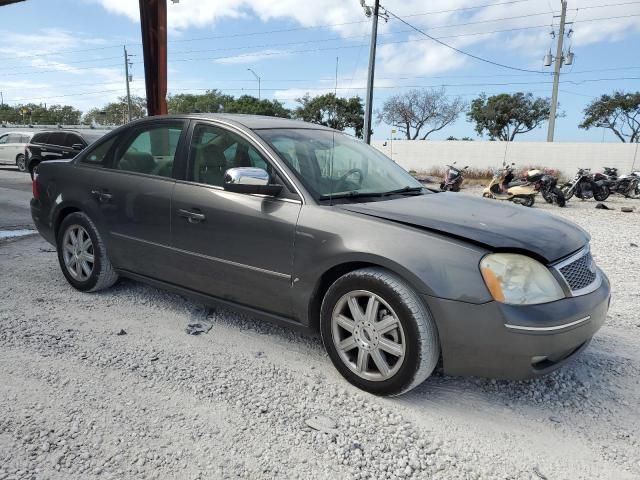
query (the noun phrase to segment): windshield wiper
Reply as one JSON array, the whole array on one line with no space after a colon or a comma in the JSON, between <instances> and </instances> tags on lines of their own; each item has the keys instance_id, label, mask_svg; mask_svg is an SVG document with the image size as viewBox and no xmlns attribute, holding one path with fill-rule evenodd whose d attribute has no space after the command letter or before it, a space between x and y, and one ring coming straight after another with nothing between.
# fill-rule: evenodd
<instances>
[{"instance_id":1,"label":"windshield wiper","mask_svg":"<svg viewBox=\"0 0 640 480\"><path fill-rule=\"evenodd\" d=\"M341 199L345 198L382 197L397 194L415 194L423 191L423 187L411 187L407 186L400 189L383 192L369 192L351 191L342 193L321 195L318 200Z\"/></svg>"},{"instance_id":2,"label":"windshield wiper","mask_svg":"<svg viewBox=\"0 0 640 480\"><path fill-rule=\"evenodd\" d=\"M423 187L412 187L406 186L400 189L388 191L381 194L381 196L384 196L396 194L400 194L411 193L411 194L420 192L421 193L424 191Z\"/></svg>"},{"instance_id":3,"label":"windshield wiper","mask_svg":"<svg viewBox=\"0 0 640 480\"><path fill-rule=\"evenodd\" d=\"M334 194L328 194L320 195L319 200L341 199L346 198L376 197L380 197L384 195L384 192L368 192L351 191L347 192Z\"/></svg>"}]
</instances>

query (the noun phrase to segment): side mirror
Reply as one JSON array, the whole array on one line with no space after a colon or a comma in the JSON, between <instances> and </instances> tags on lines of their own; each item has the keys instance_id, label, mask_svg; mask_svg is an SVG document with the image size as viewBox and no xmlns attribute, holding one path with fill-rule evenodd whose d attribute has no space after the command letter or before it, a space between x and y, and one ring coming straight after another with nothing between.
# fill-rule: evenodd
<instances>
[{"instance_id":1,"label":"side mirror","mask_svg":"<svg viewBox=\"0 0 640 480\"><path fill-rule=\"evenodd\" d=\"M464 167L465 170L469 168L469 166L468 165Z\"/></svg>"},{"instance_id":2,"label":"side mirror","mask_svg":"<svg viewBox=\"0 0 640 480\"><path fill-rule=\"evenodd\" d=\"M80 151L84 149L84 146L85 145L77 143L79 144L73 144L72 147L73 150Z\"/></svg>"},{"instance_id":3,"label":"side mirror","mask_svg":"<svg viewBox=\"0 0 640 480\"><path fill-rule=\"evenodd\" d=\"M282 185L272 184L269 183L269 175L263 168L241 167L239 168L233 168L226 170L224 177L224 189L232 192L250 194L258 194L270 196L276 196L282 189Z\"/></svg>"}]
</instances>

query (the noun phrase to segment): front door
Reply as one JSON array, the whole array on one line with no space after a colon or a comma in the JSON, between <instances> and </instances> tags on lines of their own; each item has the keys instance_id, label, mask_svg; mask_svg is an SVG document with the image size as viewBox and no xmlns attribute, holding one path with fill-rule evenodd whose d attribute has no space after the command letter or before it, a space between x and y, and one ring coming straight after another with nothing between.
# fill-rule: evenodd
<instances>
[{"instance_id":1,"label":"front door","mask_svg":"<svg viewBox=\"0 0 640 480\"><path fill-rule=\"evenodd\" d=\"M172 262L178 283L200 292L241 304L284 315L291 314L290 295L294 234L301 203L299 199L292 198L284 187L282 195L276 198L228 192L222 188L225 169L236 167L256 167L266 169L275 181L279 181L278 171L243 134L210 124L201 123L194 126L189 156L187 181L177 181L172 202L172 244L176 261Z\"/></svg>"},{"instance_id":2,"label":"front door","mask_svg":"<svg viewBox=\"0 0 640 480\"><path fill-rule=\"evenodd\" d=\"M179 147L184 129L184 121L156 121L139 127L120 140L112 153L109 167L96 172L91 191L102 215L101 224L108 232L109 238L110 256L116 267L150 277L163 280L167 279L166 257L171 240L170 230L171 197L175 183L173 173L174 161L180 153Z\"/></svg>"}]
</instances>

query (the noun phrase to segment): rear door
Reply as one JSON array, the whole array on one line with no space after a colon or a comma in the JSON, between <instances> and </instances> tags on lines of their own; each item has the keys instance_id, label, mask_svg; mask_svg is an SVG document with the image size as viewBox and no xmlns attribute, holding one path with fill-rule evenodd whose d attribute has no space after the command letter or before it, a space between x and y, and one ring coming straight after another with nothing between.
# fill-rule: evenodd
<instances>
[{"instance_id":1,"label":"rear door","mask_svg":"<svg viewBox=\"0 0 640 480\"><path fill-rule=\"evenodd\" d=\"M290 294L294 235L301 204L300 198L288 189L277 169L253 141L240 132L207 123L195 123L190 144L187 180L176 182L172 204L172 260L173 276L179 284L203 293L285 316L290 314ZM266 169L271 175L272 181L284 184L283 193L276 198L230 192L223 190L223 179L226 169L235 167L256 167Z\"/></svg>"},{"instance_id":2,"label":"rear door","mask_svg":"<svg viewBox=\"0 0 640 480\"><path fill-rule=\"evenodd\" d=\"M173 178L173 167L180 155L185 122L180 120L157 120L143 124L121 136L112 150L109 166L96 171L91 189L97 207L101 214L100 222L109 237L110 256L116 267L146 276L163 280L167 279L166 254L171 242L170 231L171 197L175 182Z\"/></svg>"},{"instance_id":3,"label":"rear door","mask_svg":"<svg viewBox=\"0 0 640 480\"><path fill-rule=\"evenodd\" d=\"M42 161L58 160L64 158L64 152L65 150L64 145L66 141L67 133L60 131L58 132L51 132L48 136L46 143L40 147Z\"/></svg>"}]
</instances>

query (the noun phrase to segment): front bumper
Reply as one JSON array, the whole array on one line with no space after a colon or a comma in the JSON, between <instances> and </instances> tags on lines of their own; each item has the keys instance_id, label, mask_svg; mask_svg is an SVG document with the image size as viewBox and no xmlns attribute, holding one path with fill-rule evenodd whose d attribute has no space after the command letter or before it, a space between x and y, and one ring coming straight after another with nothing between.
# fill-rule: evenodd
<instances>
[{"instance_id":1,"label":"front bumper","mask_svg":"<svg viewBox=\"0 0 640 480\"><path fill-rule=\"evenodd\" d=\"M491 302L479 305L430 297L425 298L438 326L445 373L451 375L476 376L507 379L523 379L545 374L561 366L586 347L593 336L604 322L610 301L610 283L602 271L602 283L598 289L588 294L539 305L517 306Z\"/></svg>"}]
</instances>

